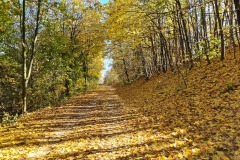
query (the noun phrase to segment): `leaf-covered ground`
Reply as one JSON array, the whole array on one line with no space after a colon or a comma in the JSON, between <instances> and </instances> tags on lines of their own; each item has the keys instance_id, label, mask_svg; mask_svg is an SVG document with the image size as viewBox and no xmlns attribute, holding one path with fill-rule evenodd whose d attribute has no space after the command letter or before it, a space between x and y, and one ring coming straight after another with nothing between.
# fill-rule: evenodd
<instances>
[{"instance_id":1,"label":"leaf-covered ground","mask_svg":"<svg viewBox=\"0 0 240 160\"><path fill-rule=\"evenodd\" d=\"M187 79L188 84L188 88L183 87L181 77L176 73L168 73L153 77L150 81L140 80L131 85L123 87L117 87L116 92L112 87L106 86L99 86L96 90L80 96L75 97L60 107L56 108L47 108L41 111L29 114L21 118L11 126L0 127L0 159L111 159L202 159L225 160L229 159L240 160L240 60L226 59L224 63L220 62L207 66L203 64L201 67L197 66L192 70L184 73ZM123 99L121 100L118 95Z\"/></svg>"},{"instance_id":2,"label":"leaf-covered ground","mask_svg":"<svg viewBox=\"0 0 240 160\"><path fill-rule=\"evenodd\" d=\"M240 61L239 54L237 59L233 59L230 55L224 62L219 62L214 59L211 65L201 64L197 64L194 69L183 73L187 81L188 88L184 87L183 82L180 75L171 72L154 77L150 81L140 80L131 85L123 87L118 87L117 92L124 101L126 110L127 109L137 113L142 113L147 119L151 119L152 129L151 127L152 135L156 135L154 132L169 136L168 139L159 139L147 147L157 151L149 155L155 158L160 155L177 159L202 159L225 160L229 159L236 160L240 160Z\"/></svg>"},{"instance_id":3,"label":"leaf-covered ground","mask_svg":"<svg viewBox=\"0 0 240 160\"><path fill-rule=\"evenodd\" d=\"M123 110L118 96L113 93L114 89L106 86L100 86L97 90L81 96L76 97L63 106L58 108L47 108L42 111L30 114L23 118L19 119L17 123L11 126L0 128L0 159L32 159L36 158L61 159L111 159L132 156L138 152L139 147L150 142L153 137L147 137L150 133L144 123L148 123L141 114L128 113ZM139 129L139 123L142 123L146 129Z\"/></svg>"}]
</instances>

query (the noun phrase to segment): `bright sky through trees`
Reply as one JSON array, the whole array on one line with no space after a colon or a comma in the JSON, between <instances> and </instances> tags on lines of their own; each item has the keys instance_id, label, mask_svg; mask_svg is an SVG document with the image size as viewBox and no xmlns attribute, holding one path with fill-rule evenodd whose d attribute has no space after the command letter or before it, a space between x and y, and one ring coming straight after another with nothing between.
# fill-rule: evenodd
<instances>
[{"instance_id":1,"label":"bright sky through trees","mask_svg":"<svg viewBox=\"0 0 240 160\"><path fill-rule=\"evenodd\" d=\"M111 69L112 60L108 59L104 59L104 70L102 72L102 76L105 77L107 72ZM99 2L101 2L103 4L107 3L109 1L107 0L99 0ZM100 81L102 81L101 79Z\"/></svg>"},{"instance_id":2,"label":"bright sky through trees","mask_svg":"<svg viewBox=\"0 0 240 160\"><path fill-rule=\"evenodd\" d=\"M104 4L108 2L108 0L100 0L98 1Z\"/></svg>"}]
</instances>

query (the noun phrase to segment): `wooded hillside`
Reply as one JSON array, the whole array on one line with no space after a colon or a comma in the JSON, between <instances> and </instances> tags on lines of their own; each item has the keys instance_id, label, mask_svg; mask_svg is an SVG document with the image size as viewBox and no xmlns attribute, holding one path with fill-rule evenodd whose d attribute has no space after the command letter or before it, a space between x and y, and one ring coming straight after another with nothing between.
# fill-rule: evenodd
<instances>
[{"instance_id":1,"label":"wooded hillside","mask_svg":"<svg viewBox=\"0 0 240 160\"><path fill-rule=\"evenodd\" d=\"M182 1L176 0L163 0L159 1L153 0L117 0L115 1L110 1L106 10L107 16L106 22L107 26L107 38L112 42L108 45L109 53L114 60L113 64L113 68L106 79L106 81L110 82L116 79L122 83L129 83L143 76L149 80L153 75L165 73L168 69L172 71L176 70L182 75L182 67L190 70L194 67L194 63L201 63L207 60L207 64L211 64L211 58L218 57L222 62L227 54L231 54L237 56L236 50L240 45L239 39L240 35L239 28L240 21L239 19L240 15L239 2L230 0L186 0ZM226 50L232 50L229 52Z\"/></svg>"},{"instance_id":2,"label":"wooded hillside","mask_svg":"<svg viewBox=\"0 0 240 160\"><path fill-rule=\"evenodd\" d=\"M124 110L134 113L140 113L147 117L148 121L146 125L157 133L171 133L173 144L175 139L176 146L166 148L161 146L168 145L169 141L159 141L153 144L154 149L150 149L156 151L154 158L163 155L160 159L188 159L207 159L224 160L231 159L236 160L240 158L240 141L239 137L240 131L240 65L240 59L227 56L224 62L219 62L215 58L212 65L205 66L195 65L194 69L185 73L188 88L185 88L180 76L170 71L163 75L159 76L154 76L151 80L147 81L143 79L137 81L130 85L122 86L117 86L117 93L124 101Z\"/></svg>"}]
</instances>

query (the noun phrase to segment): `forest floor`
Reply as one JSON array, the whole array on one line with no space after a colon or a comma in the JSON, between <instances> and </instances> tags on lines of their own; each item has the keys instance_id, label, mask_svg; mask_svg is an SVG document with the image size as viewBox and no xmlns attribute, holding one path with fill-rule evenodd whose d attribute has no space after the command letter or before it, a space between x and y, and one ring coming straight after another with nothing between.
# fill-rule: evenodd
<instances>
[{"instance_id":1,"label":"forest floor","mask_svg":"<svg viewBox=\"0 0 240 160\"><path fill-rule=\"evenodd\" d=\"M0 127L0 159L111 159L201 159L226 160L231 159L236 160L240 160L240 59L234 59L230 57L223 62L213 60L211 65L198 64L190 71L187 70L183 72L187 82L188 88L184 86L180 75L175 72L170 72L153 77L148 81L141 79L130 85L124 86L116 86L116 89L109 86L100 86L95 90L73 98L61 106L56 108L46 108L40 111L29 114L17 120L17 122L9 126Z\"/></svg>"},{"instance_id":2,"label":"forest floor","mask_svg":"<svg viewBox=\"0 0 240 160\"><path fill-rule=\"evenodd\" d=\"M154 155L161 155L175 159L202 159L225 160L229 159L234 160L240 160L240 55L239 51L236 58L228 55L224 61L220 63L219 59L212 59L210 66L204 62L196 64L192 70L182 70L182 74L187 82L187 87L185 87L181 74L178 74L177 71L172 72L170 71L165 74L161 74L152 78L148 81L141 79L130 85L117 87L117 93L121 98L125 104L124 108L133 112L141 114L151 120L151 133L153 135L159 134L168 136L168 138L158 137L156 141L146 147L156 151Z\"/></svg>"}]
</instances>

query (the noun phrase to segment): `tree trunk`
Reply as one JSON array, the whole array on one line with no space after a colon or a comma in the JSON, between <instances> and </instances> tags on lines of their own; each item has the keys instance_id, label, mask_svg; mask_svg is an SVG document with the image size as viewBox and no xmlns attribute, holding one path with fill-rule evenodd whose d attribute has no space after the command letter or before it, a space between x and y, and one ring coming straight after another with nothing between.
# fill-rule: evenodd
<instances>
[{"instance_id":1,"label":"tree trunk","mask_svg":"<svg viewBox=\"0 0 240 160\"><path fill-rule=\"evenodd\" d=\"M156 52L155 49L154 43L152 35L150 37L151 45L151 49L153 57L152 60L153 58L154 71L158 71L157 68L157 63L158 65L157 61L158 57Z\"/></svg>"},{"instance_id":2,"label":"tree trunk","mask_svg":"<svg viewBox=\"0 0 240 160\"><path fill-rule=\"evenodd\" d=\"M84 75L83 74L84 78L84 89L87 90L87 83L88 79L87 81L88 75L88 68L87 59L88 55L84 55L83 65L83 69Z\"/></svg>"},{"instance_id":3,"label":"tree trunk","mask_svg":"<svg viewBox=\"0 0 240 160\"><path fill-rule=\"evenodd\" d=\"M35 47L37 39L39 26L40 17L41 1L42 0L38 0L38 6L37 11L36 24L34 32L34 36L31 43L30 55L29 59L29 63L27 66L27 51L28 51L26 47L26 29L25 25L26 15L26 1L24 0L22 2L23 7L22 12L22 20L21 24L22 26L21 30L22 36L21 35L22 41L22 102L23 100L22 112L24 115L27 111L27 92L28 84L32 71L33 61L35 53Z\"/></svg>"},{"instance_id":4,"label":"tree trunk","mask_svg":"<svg viewBox=\"0 0 240 160\"><path fill-rule=\"evenodd\" d=\"M179 38L180 45L181 49L181 57L180 62L183 63L184 67L186 62L185 57L184 42L184 40L181 28L182 28L181 25L180 21L178 20L177 19L178 24Z\"/></svg>"},{"instance_id":5,"label":"tree trunk","mask_svg":"<svg viewBox=\"0 0 240 160\"><path fill-rule=\"evenodd\" d=\"M127 79L127 82L130 83L129 75L128 72L126 64L125 58L121 59L123 60L124 67L124 71Z\"/></svg>"},{"instance_id":6,"label":"tree trunk","mask_svg":"<svg viewBox=\"0 0 240 160\"><path fill-rule=\"evenodd\" d=\"M27 60L26 41L25 34L26 30L25 25L25 21L26 17L25 12L26 1L24 0L22 2L23 7L22 10L22 20L21 24L22 24L21 30L22 34L21 38L22 40L22 102L23 100L22 112L23 114L26 113L27 109Z\"/></svg>"},{"instance_id":7,"label":"tree trunk","mask_svg":"<svg viewBox=\"0 0 240 160\"><path fill-rule=\"evenodd\" d=\"M186 50L188 55L189 55L190 63L190 69L194 68L193 67L193 63L192 52L190 48L190 44L188 35L186 23L184 17L182 10L181 4L179 0L175 0L178 6L178 8L180 11L179 10L181 21L182 19L182 24L183 30L185 37Z\"/></svg>"},{"instance_id":8,"label":"tree trunk","mask_svg":"<svg viewBox=\"0 0 240 160\"><path fill-rule=\"evenodd\" d=\"M229 9L230 7L229 23L230 28L229 31L230 39L233 46L234 58L236 58L236 46L234 37L233 26L233 4L232 3L228 4L230 5Z\"/></svg>"},{"instance_id":9,"label":"tree trunk","mask_svg":"<svg viewBox=\"0 0 240 160\"><path fill-rule=\"evenodd\" d=\"M235 8L237 16L237 19L239 32L240 35L240 1L238 0L234 0Z\"/></svg>"},{"instance_id":10,"label":"tree trunk","mask_svg":"<svg viewBox=\"0 0 240 160\"><path fill-rule=\"evenodd\" d=\"M220 30L219 32L221 39L221 56L220 60L223 61L225 56L225 48L224 35L222 25L220 16L219 11L218 0L214 0L215 4L216 14L218 22L219 30Z\"/></svg>"},{"instance_id":11,"label":"tree trunk","mask_svg":"<svg viewBox=\"0 0 240 160\"><path fill-rule=\"evenodd\" d=\"M214 13L213 11L214 15L214 38L218 37L216 38L218 38L219 34L218 29L217 18L216 11L216 7L214 6L214 2L212 2L213 9Z\"/></svg>"},{"instance_id":12,"label":"tree trunk","mask_svg":"<svg viewBox=\"0 0 240 160\"><path fill-rule=\"evenodd\" d=\"M203 53L206 57L207 62L208 66L210 64L210 60L208 54L208 47L209 49L208 41L207 30L206 19L205 10L204 6L201 5L201 22L203 33L204 46L203 47ZM200 5L202 2L203 1L199 0Z\"/></svg>"}]
</instances>

